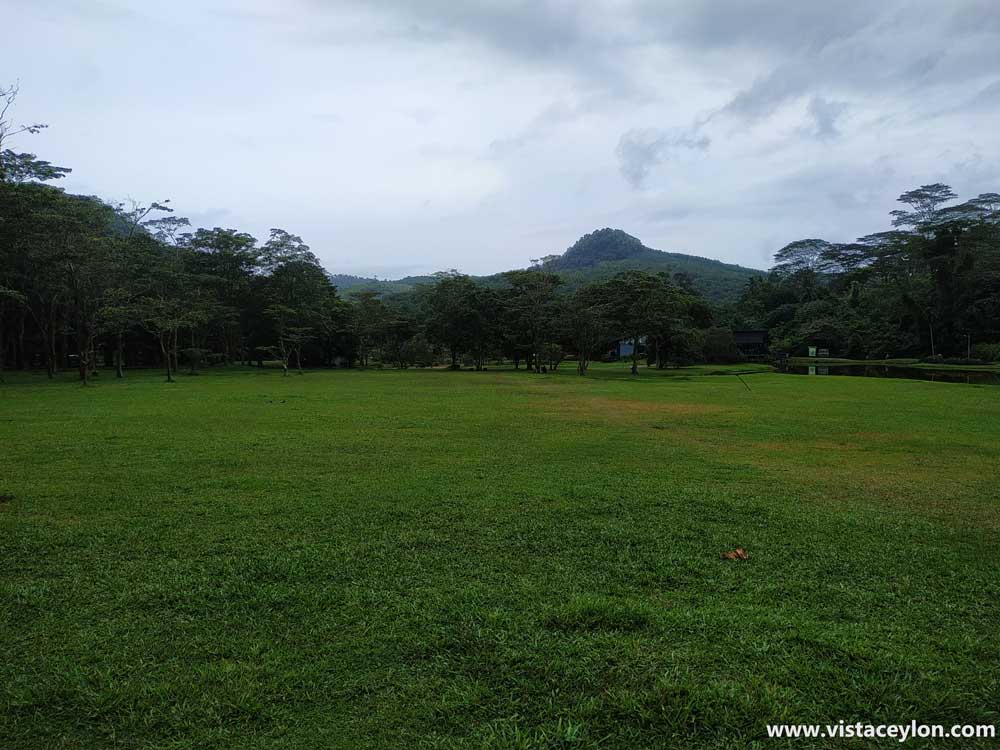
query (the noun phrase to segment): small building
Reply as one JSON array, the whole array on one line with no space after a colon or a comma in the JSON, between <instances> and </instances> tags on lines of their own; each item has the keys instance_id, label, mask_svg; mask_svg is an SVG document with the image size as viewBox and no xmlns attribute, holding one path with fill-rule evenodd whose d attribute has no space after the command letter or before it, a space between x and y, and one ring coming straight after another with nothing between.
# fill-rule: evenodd
<instances>
[{"instance_id":1,"label":"small building","mask_svg":"<svg viewBox=\"0 0 1000 750\"><path fill-rule=\"evenodd\" d=\"M634 340L630 338L617 341L614 348L610 353L611 360L619 360L631 358L635 349ZM638 354L645 357L646 351L646 336L640 336L638 344Z\"/></svg>"},{"instance_id":2,"label":"small building","mask_svg":"<svg viewBox=\"0 0 1000 750\"><path fill-rule=\"evenodd\" d=\"M748 329L746 330L733 330L733 336L736 347L742 356L748 359L763 358L767 356L769 342L767 329Z\"/></svg>"},{"instance_id":3,"label":"small building","mask_svg":"<svg viewBox=\"0 0 1000 750\"><path fill-rule=\"evenodd\" d=\"M804 342L808 357L813 358L827 358L832 356L836 348L836 339L832 336L822 333L811 336Z\"/></svg>"}]
</instances>

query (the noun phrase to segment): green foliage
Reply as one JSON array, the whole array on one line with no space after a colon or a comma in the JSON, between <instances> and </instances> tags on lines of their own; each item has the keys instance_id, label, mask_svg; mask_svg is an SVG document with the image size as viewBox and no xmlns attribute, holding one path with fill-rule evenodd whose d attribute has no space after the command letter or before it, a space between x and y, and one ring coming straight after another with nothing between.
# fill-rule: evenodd
<instances>
[{"instance_id":1,"label":"green foliage","mask_svg":"<svg viewBox=\"0 0 1000 750\"><path fill-rule=\"evenodd\" d=\"M732 363L740 361L742 357L736 345L734 336L731 330L726 328L711 328L705 332L702 346L703 358L710 363Z\"/></svg>"},{"instance_id":2,"label":"green foliage","mask_svg":"<svg viewBox=\"0 0 1000 750\"><path fill-rule=\"evenodd\" d=\"M617 261L649 255L656 252L647 248L636 238L620 230L604 228L583 236L562 255L553 256L545 260L544 264L548 270L554 271L588 268L607 262Z\"/></svg>"},{"instance_id":3,"label":"green foliage","mask_svg":"<svg viewBox=\"0 0 1000 750\"><path fill-rule=\"evenodd\" d=\"M22 183L32 181L42 182L59 179L70 173L71 169L52 165L49 161L39 160L34 154L24 153L16 153L8 149L0 152L0 179L14 183Z\"/></svg>"},{"instance_id":4,"label":"green foliage","mask_svg":"<svg viewBox=\"0 0 1000 750\"><path fill-rule=\"evenodd\" d=\"M449 351L452 367L457 367L460 355L466 352L475 359L476 369L481 369L487 356L494 350L498 334L498 300L493 292L479 285L468 276L453 271L437 274L434 283L423 288L420 295L427 339Z\"/></svg>"},{"instance_id":5,"label":"green foliage","mask_svg":"<svg viewBox=\"0 0 1000 750\"><path fill-rule=\"evenodd\" d=\"M561 255L548 256L539 260L536 268L559 275L563 291L572 291L594 283L605 281L624 271L633 270L685 276L695 292L714 303L732 302L737 299L748 280L762 276L764 272L693 255L663 252L646 247L637 239L620 230L602 229L586 235ZM395 281L380 280L346 275L335 275L330 278L341 289L362 289L384 293L407 293L415 291L422 284L433 283L434 277L409 277ZM507 274L498 274L477 279L485 286L502 287Z\"/></svg>"},{"instance_id":6,"label":"green foliage","mask_svg":"<svg viewBox=\"0 0 1000 750\"><path fill-rule=\"evenodd\" d=\"M988 344L978 344L974 350L977 357L987 362L1000 362L1000 342L996 343Z\"/></svg>"},{"instance_id":7,"label":"green foliage","mask_svg":"<svg viewBox=\"0 0 1000 750\"><path fill-rule=\"evenodd\" d=\"M970 344L990 344L1000 341L1000 195L984 194L958 205L944 206L956 197L948 186L934 183L905 193L898 199L909 208L892 211L894 229L860 238L856 243L834 244L812 239L792 243L778 252L774 268L768 278L751 280L735 307L735 319L739 324L769 328L776 348L802 355L811 344L830 349L835 354L857 358L917 357L929 354L964 355Z\"/></svg>"},{"instance_id":8,"label":"green foliage","mask_svg":"<svg viewBox=\"0 0 1000 750\"><path fill-rule=\"evenodd\" d=\"M646 247L637 239L620 230L603 229L584 236L561 256L556 256L542 265L544 269L559 274L568 290L607 280L623 272L633 270L684 276L696 292L712 302L732 302L737 298L748 280L763 275L761 271L690 255L664 252Z\"/></svg>"}]
</instances>

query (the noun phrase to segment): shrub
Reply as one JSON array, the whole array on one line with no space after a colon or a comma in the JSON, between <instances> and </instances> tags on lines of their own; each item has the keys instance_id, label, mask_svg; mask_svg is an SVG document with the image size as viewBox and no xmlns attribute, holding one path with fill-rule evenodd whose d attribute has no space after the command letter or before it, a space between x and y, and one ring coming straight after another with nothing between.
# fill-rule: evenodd
<instances>
[{"instance_id":1,"label":"shrub","mask_svg":"<svg viewBox=\"0 0 1000 750\"><path fill-rule=\"evenodd\" d=\"M703 353L706 361L710 363L731 363L741 361L743 358L736 345L732 331L725 328L710 328L704 335Z\"/></svg>"},{"instance_id":2,"label":"shrub","mask_svg":"<svg viewBox=\"0 0 1000 750\"><path fill-rule=\"evenodd\" d=\"M976 356L986 362L1000 362L1000 342L995 343L983 343L976 345L974 352Z\"/></svg>"}]
</instances>

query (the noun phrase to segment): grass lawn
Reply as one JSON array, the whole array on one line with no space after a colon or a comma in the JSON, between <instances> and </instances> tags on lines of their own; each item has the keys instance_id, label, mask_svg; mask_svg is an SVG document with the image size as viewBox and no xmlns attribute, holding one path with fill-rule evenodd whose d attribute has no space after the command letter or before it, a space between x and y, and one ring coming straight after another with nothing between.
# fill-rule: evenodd
<instances>
[{"instance_id":1,"label":"grass lawn","mask_svg":"<svg viewBox=\"0 0 1000 750\"><path fill-rule=\"evenodd\" d=\"M600 367L584 379L566 372L330 371L282 378L277 371L224 370L163 384L160 373L134 373L120 383L104 372L92 388L15 374L0 389L0 748L664 748L831 747L823 741L769 742L764 727L768 722L996 723L1000 704L1000 388L888 379L711 374L717 367L628 375L621 367ZM719 559L735 546L747 548L748 562Z\"/></svg>"}]
</instances>

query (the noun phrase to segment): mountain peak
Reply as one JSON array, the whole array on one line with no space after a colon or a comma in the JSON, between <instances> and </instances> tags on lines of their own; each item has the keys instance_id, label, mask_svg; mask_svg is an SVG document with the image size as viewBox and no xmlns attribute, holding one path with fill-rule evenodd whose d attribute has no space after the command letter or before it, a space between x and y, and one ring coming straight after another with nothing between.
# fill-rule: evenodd
<instances>
[{"instance_id":1,"label":"mountain peak","mask_svg":"<svg viewBox=\"0 0 1000 750\"><path fill-rule=\"evenodd\" d=\"M571 291L585 284L605 280L624 270L642 270L650 272L683 273L692 279L695 288L711 301L722 302L736 300L749 279L763 272L706 258L679 253L665 252L647 247L637 238L620 229L606 227L584 235L561 255L550 256L542 260L542 267L547 271L561 275L565 291ZM332 277L335 284L342 290L362 288L385 292L410 292L420 284L433 282L433 277L409 277L395 281L381 281L341 275ZM502 284L502 273L480 278L485 284Z\"/></svg>"},{"instance_id":2,"label":"mountain peak","mask_svg":"<svg viewBox=\"0 0 1000 750\"><path fill-rule=\"evenodd\" d=\"M637 238L621 230L606 227L585 235L578 240L560 256L553 259L547 264L553 271L591 267L604 262L625 260L643 256L652 251Z\"/></svg>"}]
</instances>

